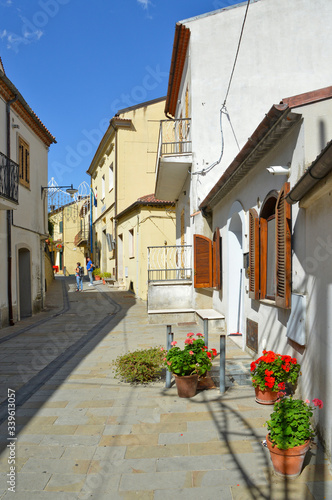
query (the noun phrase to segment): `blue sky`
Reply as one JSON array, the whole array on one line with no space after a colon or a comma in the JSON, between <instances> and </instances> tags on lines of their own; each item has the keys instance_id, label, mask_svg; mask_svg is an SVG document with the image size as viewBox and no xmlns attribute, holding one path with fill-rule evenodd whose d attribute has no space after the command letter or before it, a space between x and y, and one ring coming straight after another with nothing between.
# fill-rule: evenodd
<instances>
[{"instance_id":1,"label":"blue sky","mask_svg":"<svg viewBox=\"0 0 332 500\"><path fill-rule=\"evenodd\" d=\"M73 184L77 186L83 181L90 182L86 172L109 121L117 110L166 95L175 26L178 21L238 3L238 0L116 0L0 0L0 54L7 75L58 142L49 148L49 178L54 177L59 185Z\"/></svg>"}]
</instances>

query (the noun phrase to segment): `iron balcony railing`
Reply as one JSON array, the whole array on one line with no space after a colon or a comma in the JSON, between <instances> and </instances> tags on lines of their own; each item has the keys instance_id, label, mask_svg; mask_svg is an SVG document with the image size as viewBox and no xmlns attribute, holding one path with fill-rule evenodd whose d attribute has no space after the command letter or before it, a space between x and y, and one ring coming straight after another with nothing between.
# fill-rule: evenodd
<instances>
[{"instance_id":1,"label":"iron balcony railing","mask_svg":"<svg viewBox=\"0 0 332 500\"><path fill-rule=\"evenodd\" d=\"M148 247L148 282L159 281L167 281L192 280L192 245L182 245L180 246L158 246Z\"/></svg>"},{"instance_id":2,"label":"iron balcony railing","mask_svg":"<svg viewBox=\"0 0 332 500\"><path fill-rule=\"evenodd\" d=\"M163 120L160 122L159 145L159 156L168 155L187 154L192 152L192 148L190 128L191 121L190 117L185 119L167 120Z\"/></svg>"},{"instance_id":3,"label":"iron balcony railing","mask_svg":"<svg viewBox=\"0 0 332 500\"><path fill-rule=\"evenodd\" d=\"M0 196L16 203L18 203L18 194L19 172L19 165L7 157L7 156L0 152Z\"/></svg>"},{"instance_id":4,"label":"iron balcony railing","mask_svg":"<svg viewBox=\"0 0 332 500\"><path fill-rule=\"evenodd\" d=\"M74 239L74 244L75 246L79 246L84 243L87 243L89 239L89 229L84 227L84 228L79 231L76 235Z\"/></svg>"}]
</instances>

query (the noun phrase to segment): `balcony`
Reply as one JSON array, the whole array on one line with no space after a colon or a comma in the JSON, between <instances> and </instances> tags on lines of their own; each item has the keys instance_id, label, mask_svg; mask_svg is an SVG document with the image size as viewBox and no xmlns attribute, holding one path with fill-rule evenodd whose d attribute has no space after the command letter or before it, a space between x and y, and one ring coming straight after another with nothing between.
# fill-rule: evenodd
<instances>
[{"instance_id":1,"label":"balcony","mask_svg":"<svg viewBox=\"0 0 332 500\"><path fill-rule=\"evenodd\" d=\"M181 246L160 246L148 247L148 282L165 281L191 281L192 277L192 245L183 245Z\"/></svg>"},{"instance_id":2,"label":"balcony","mask_svg":"<svg viewBox=\"0 0 332 500\"><path fill-rule=\"evenodd\" d=\"M156 184L155 195L157 199L169 201L173 201L177 200L192 164L192 149L190 125L192 120L188 119L168 120L161 120L160 125L156 171Z\"/></svg>"},{"instance_id":3,"label":"balcony","mask_svg":"<svg viewBox=\"0 0 332 500\"><path fill-rule=\"evenodd\" d=\"M18 192L19 172L19 168L18 164L11 160L6 156L0 152L0 209L9 210L16 209L18 204Z\"/></svg>"},{"instance_id":4,"label":"balcony","mask_svg":"<svg viewBox=\"0 0 332 500\"><path fill-rule=\"evenodd\" d=\"M83 228L83 229L79 231L76 235L74 239L74 245L77 247L81 246L88 245L89 237L89 229L87 228Z\"/></svg>"}]
</instances>

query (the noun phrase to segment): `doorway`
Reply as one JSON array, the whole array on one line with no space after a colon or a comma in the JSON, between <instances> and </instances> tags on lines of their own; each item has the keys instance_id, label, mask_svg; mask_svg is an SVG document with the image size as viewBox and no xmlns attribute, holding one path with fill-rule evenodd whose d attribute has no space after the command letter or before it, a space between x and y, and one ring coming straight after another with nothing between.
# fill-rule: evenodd
<instances>
[{"instance_id":1,"label":"doorway","mask_svg":"<svg viewBox=\"0 0 332 500\"><path fill-rule=\"evenodd\" d=\"M31 275L30 252L28 249L23 248L18 250L18 258L19 264L18 268L19 272L19 303L20 319L31 316L32 315L31 292Z\"/></svg>"},{"instance_id":2,"label":"doorway","mask_svg":"<svg viewBox=\"0 0 332 500\"><path fill-rule=\"evenodd\" d=\"M242 206L239 202L235 202L232 207L228 221L228 307L227 330L228 335L239 335L243 334L244 324L244 309L243 304L244 292L243 294L244 286L243 251L243 240L244 214Z\"/></svg>"}]
</instances>

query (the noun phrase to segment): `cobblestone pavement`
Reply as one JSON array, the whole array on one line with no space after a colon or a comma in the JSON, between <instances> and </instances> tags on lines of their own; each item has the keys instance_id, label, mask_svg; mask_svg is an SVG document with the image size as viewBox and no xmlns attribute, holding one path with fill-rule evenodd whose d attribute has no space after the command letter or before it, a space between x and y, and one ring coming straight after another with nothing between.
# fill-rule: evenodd
<instances>
[{"instance_id":1,"label":"cobblestone pavement","mask_svg":"<svg viewBox=\"0 0 332 500\"><path fill-rule=\"evenodd\" d=\"M106 284L90 287L85 283L83 292L75 293L74 278L57 278L48 293L46 310L11 327L0 330L0 421L1 425L0 498L26 500L71 500L75 499L118 500L216 499L227 500L314 500L332 499L332 484L329 466L320 446L314 444L306 457L304 469L298 479L287 482L273 475L268 451L260 444L267 434L264 425L272 408L255 403L249 375L250 359L230 337L226 339L226 393L219 394L217 357L211 376L218 387L200 391L192 399L180 399L175 387L166 390L164 380L145 386L133 386L115 379L111 361L128 350L166 344L166 327L147 324L146 304L127 292L112 291ZM15 399L15 441L8 433L8 394L11 402ZM189 331L199 332L196 324L174 325L174 337L181 341ZM209 346L219 350L219 335L209 334ZM10 491L11 481L16 491Z\"/></svg>"}]
</instances>

